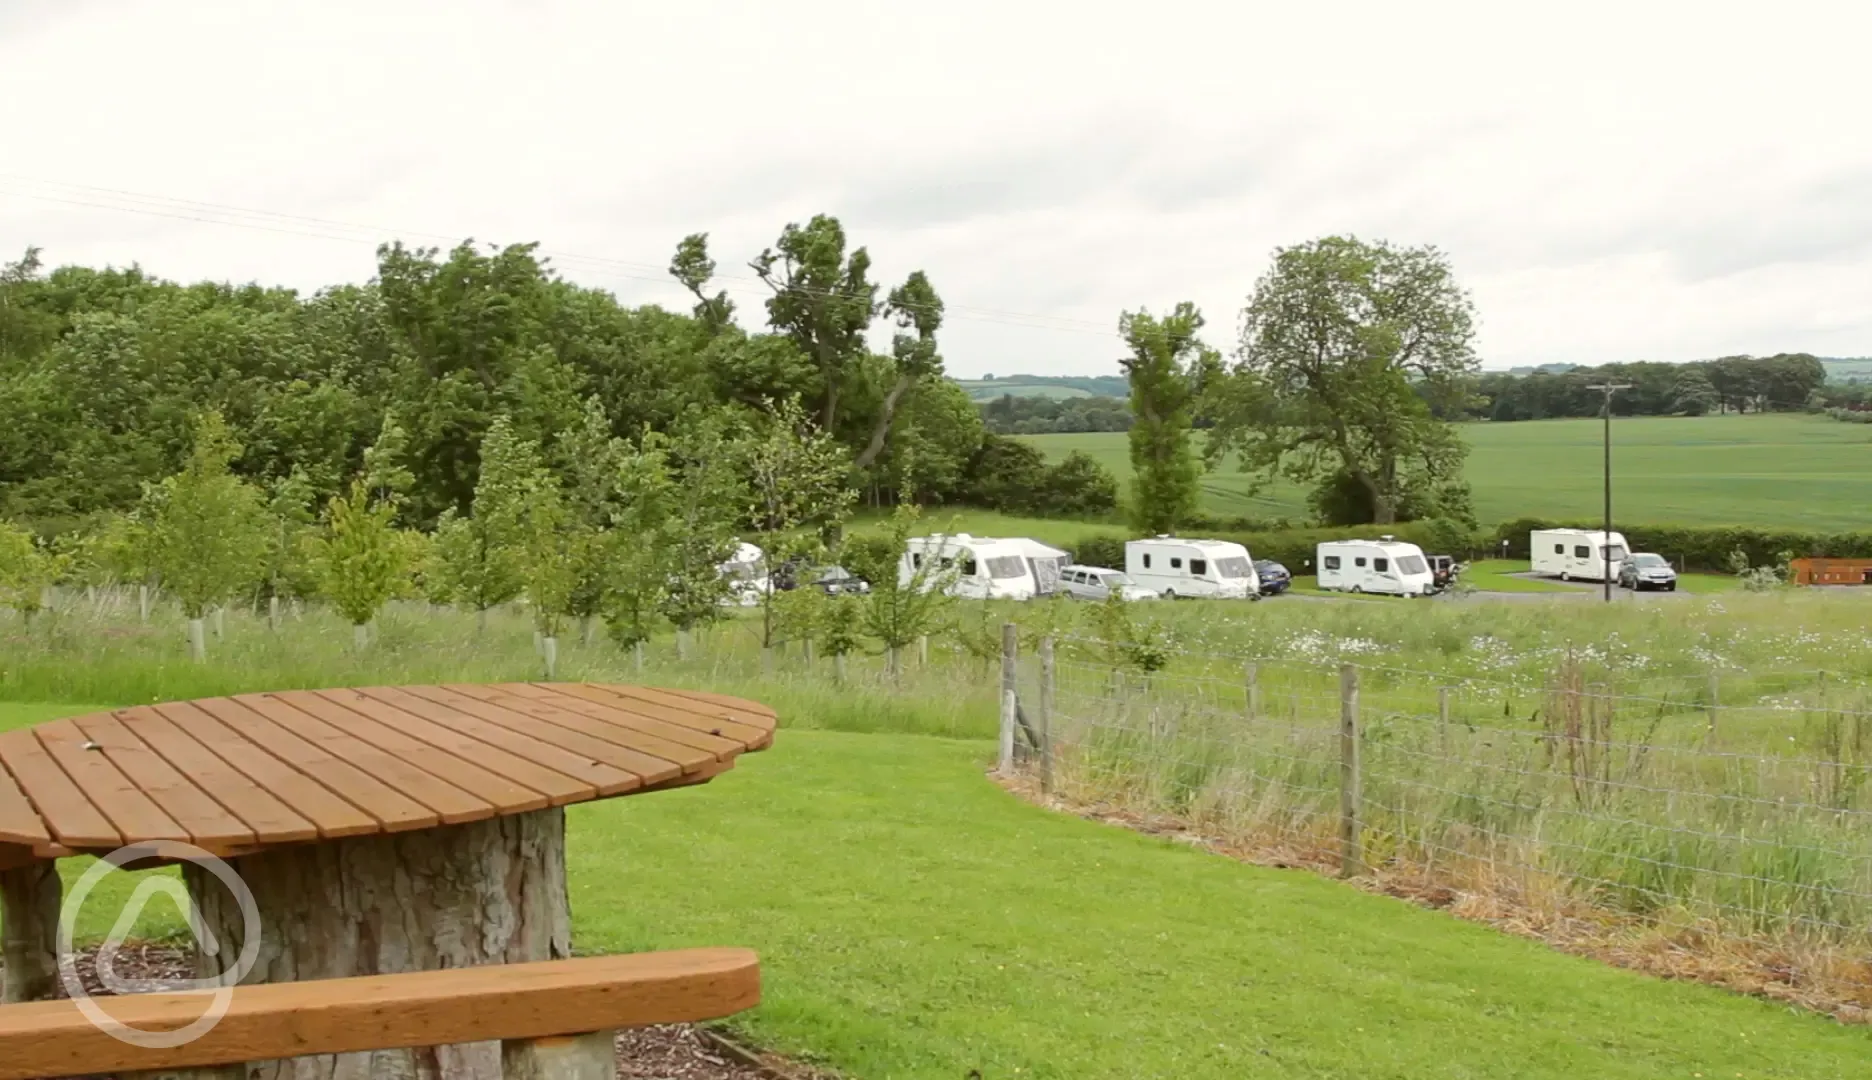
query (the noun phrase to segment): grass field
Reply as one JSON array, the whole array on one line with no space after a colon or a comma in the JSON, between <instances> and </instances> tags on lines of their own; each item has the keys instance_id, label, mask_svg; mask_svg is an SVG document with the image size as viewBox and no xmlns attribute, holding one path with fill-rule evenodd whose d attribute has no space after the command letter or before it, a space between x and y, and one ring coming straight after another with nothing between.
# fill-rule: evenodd
<instances>
[{"instance_id":1,"label":"grass field","mask_svg":"<svg viewBox=\"0 0 1872 1080\"><path fill-rule=\"evenodd\" d=\"M1697 525L1727 524L1839 531L1872 528L1872 428L1807 415L1619 419L1614 421L1615 517L1630 522ZM1602 509L1602 425L1594 419L1462 425L1472 451L1465 468L1479 517L1487 524L1525 516L1596 521ZM1203 476L1203 508L1218 516L1302 520L1307 517L1304 490L1283 482L1251 496L1249 480L1231 467ZM1078 449L1092 455L1122 478L1129 476L1126 435L1119 433L1024 436L1054 458Z\"/></svg>"},{"instance_id":2,"label":"grass field","mask_svg":"<svg viewBox=\"0 0 1872 1080\"><path fill-rule=\"evenodd\" d=\"M774 747L706 787L572 808L568 870L577 950L598 952L731 944L757 948L763 959L763 1005L739 1023L753 1041L864 1078L1034 1077L1043 1080L1137 1077L1495 1078L1652 1077L1843 1078L1857 1075L1872 1048L1868 1032L1701 986L1626 973L1303 872L1262 869L1023 804L990 785L981 772L993 749L986 742L785 730ZM83 929L93 935L109 924L107 900L129 895L129 874L95 893ZM0 729L79 707L0 705ZM153 907L146 931L179 933L182 921Z\"/></svg>"}]
</instances>

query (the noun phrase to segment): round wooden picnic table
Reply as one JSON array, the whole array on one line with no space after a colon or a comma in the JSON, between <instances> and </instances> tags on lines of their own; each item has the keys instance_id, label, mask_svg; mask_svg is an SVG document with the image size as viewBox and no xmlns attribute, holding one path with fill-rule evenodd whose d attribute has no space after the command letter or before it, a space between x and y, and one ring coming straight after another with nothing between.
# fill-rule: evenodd
<instances>
[{"instance_id":1,"label":"round wooden picnic table","mask_svg":"<svg viewBox=\"0 0 1872 1080\"><path fill-rule=\"evenodd\" d=\"M235 899L211 872L182 858L186 844L227 860L254 899L263 926L259 960L246 982L275 982L554 959L570 955L563 806L705 782L772 742L776 714L754 702L698 691L587 683L506 683L356 688L250 694L130 708L54 721L0 735L0 889L5 899L5 1000L53 997L57 984L55 935L61 891L54 859L135 848L143 865L180 860L193 904L220 946L215 956L197 954L201 975L216 975L240 953L245 923ZM263 1067L254 1076L326 1079L343 1076L499 1077L497 1056L477 1047L296 1060Z\"/></svg>"}]
</instances>

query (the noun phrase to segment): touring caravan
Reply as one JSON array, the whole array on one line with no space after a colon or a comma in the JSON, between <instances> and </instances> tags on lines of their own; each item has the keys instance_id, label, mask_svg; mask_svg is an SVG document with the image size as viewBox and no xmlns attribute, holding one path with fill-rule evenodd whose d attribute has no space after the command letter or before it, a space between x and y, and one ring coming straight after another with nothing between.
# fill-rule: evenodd
<instances>
[{"instance_id":1,"label":"touring caravan","mask_svg":"<svg viewBox=\"0 0 1872 1080\"><path fill-rule=\"evenodd\" d=\"M1319 543L1316 550L1318 585L1323 590L1416 597L1434 594L1437 589L1434 573L1420 547L1387 537L1376 540L1350 540Z\"/></svg>"},{"instance_id":2,"label":"touring caravan","mask_svg":"<svg viewBox=\"0 0 1872 1080\"><path fill-rule=\"evenodd\" d=\"M1004 542L1017 546L1022 553L1034 578L1036 595L1052 595L1061 591L1061 571L1073 562L1071 553L1029 538L1012 538Z\"/></svg>"},{"instance_id":3,"label":"touring caravan","mask_svg":"<svg viewBox=\"0 0 1872 1080\"><path fill-rule=\"evenodd\" d=\"M1169 599L1198 597L1259 599L1259 584L1249 551L1243 545L1225 541L1179 538L1161 535L1150 539L1127 541L1125 548L1125 572L1134 583Z\"/></svg>"},{"instance_id":4,"label":"touring caravan","mask_svg":"<svg viewBox=\"0 0 1872 1080\"><path fill-rule=\"evenodd\" d=\"M1532 530L1530 540L1531 566L1534 573L1570 580L1595 581L1616 580L1629 551L1625 538L1618 532L1570 529Z\"/></svg>"},{"instance_id":5,"label":"touring caravan","mask_svg":"<svg viewBox=\"0 0 1872 1080\"><path fill-rule=\"evenodd\" d=\"M730 581L731 594L722 602L730 606L757 606L761 601L761 597L773 589L766 567L764 551L758 545L742 542L737 544L733 557L718 567L719 572Z\"/></svg>"},{"instance_id":6,"label":"touring caravan","mask_svg":"<svg viewBox=\"0 0 1872 1080\"><path fill-rule=\"evenodd\" d=\"M899 561L899 583L906 586L921 579L926 589L940 582L949 595L974 599L1029 599L1036 595L1035 577L1022 542L958 534L911 538Z\"/></svg>"}]
</instances>

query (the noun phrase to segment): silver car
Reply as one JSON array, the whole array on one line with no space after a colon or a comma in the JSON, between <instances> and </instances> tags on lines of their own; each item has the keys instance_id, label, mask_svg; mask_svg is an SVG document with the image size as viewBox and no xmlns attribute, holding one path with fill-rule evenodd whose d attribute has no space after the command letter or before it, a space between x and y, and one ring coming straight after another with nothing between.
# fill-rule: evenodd
<instances>
[{"instance_id":1,"label":"silver car","mask_svg":"<svg viewBox=\"0 0 1872 1080\"><path fill-rule=\"evenodd\" d=\"M1060 571L1060 592L1070 598L1103 601L1111 597L1115 592L1121 600L1128 601L1157 599L1156 594L1134 583L1122 572L1113 569L1089 566L1069 565Z\"/></svg>"},{"instance_id":2,"label":"silver car","mask_svg":"<svg viewBox=\"0 0 1872 1080\"><path fill-rule=\"evenodd\" d=\"M1677 576L1667 560L1655 553L1635 553L1624 560L1620 568L1618 585L1636 591L1651 589L1675 591L1677 586Z\"/></svg>"}]
</instances>

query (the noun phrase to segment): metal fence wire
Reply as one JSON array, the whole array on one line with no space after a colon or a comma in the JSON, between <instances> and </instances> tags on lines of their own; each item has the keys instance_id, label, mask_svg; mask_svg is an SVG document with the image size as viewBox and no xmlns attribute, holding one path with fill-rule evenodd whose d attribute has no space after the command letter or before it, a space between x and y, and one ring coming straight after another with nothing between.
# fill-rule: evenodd
<instances>
[{"instance_id":1,"label":"metal fence wire","mask_svg":"<svg viewBox=\"0 0 1872 1080\"><path fill-rule=\"evenodd\" d=\"M1077 637L1004 659L1002 765L1034 774L1050 792L1074 802L1173 818L1242 846L1279 846L1337 865L1343 874L1400 873L1452 887L1557 903L1636 920L1712 921L1742 933L1863 946L1872 915L1872 721L1863 685L1830 686L1823 678L1720 698L1720 685L1672 696L1623 696L1591 681L1578 664L1562 663L1543 687L1470 680L1442 684L1433 673L1246 660L1230 666L1202 656L1198 674L1138 671L1105 642Z\"/></svg>"}]
</instances>

